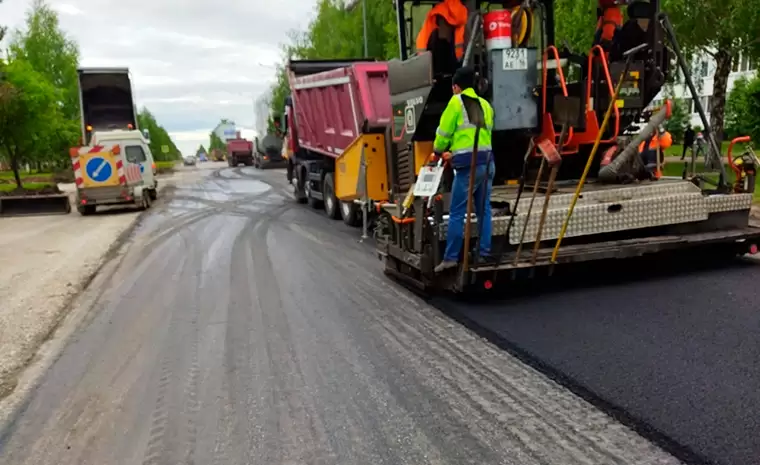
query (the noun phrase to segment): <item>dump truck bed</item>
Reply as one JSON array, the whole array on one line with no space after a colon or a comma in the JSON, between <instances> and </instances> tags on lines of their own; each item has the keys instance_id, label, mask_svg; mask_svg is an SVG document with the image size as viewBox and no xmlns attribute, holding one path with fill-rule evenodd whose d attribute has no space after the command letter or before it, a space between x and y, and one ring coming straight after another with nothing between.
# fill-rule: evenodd
<instances>
[{"instance_id":1,"label":"dump truck bed","mask_svg":"<svg viewBox=\"0 0 760 465\"><path fill-rule=\"evenodd\" d=\"M338 157L366 128L385 128L391 121L391 110L388 78L387 63L361 60L345 61L290 61L288 65L290 84L295 111L295 117L298 128L298 146L334 158Z\"/></svg>"},{"instance_id":2,"label":"dump truck bed","mask_svg":"<svg viewBox=\"0 0 760 465\"><path fill-rule=\"evenodd\" d=\"M138 124L130 76L128 68L78 68L82 133L83 141L89 145L92 133L96 131L138 129Z\"/></svg>"},{"instance_id":3,"label":"dump truck bed","mask_svg":"<svg viewBox=\"0 0 760 465\"><path fill-rule=\"evenodd\" d=\"M252 153L252 142L245 139L234 139L227 142L227 150L228 154L237 153L241 154Z\"/></svg>"}]
</instances>

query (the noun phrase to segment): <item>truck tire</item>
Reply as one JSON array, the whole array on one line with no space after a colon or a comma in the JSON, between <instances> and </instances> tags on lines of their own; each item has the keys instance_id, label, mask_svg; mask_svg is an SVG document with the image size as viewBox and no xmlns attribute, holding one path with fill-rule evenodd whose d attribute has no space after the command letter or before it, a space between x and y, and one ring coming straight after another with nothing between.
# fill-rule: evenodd
<instances>
[{"instance_id":1,"label":"truck tire","mask_svg":"<svg viewBox=\"0 0 760 465\"><path fill-rule=\"evenodd\" d=\"M293 177L291 183L293 187L293 196L297 203L302 204L307 203L307 198L304 187L304 183L302 180L302 175L299 175L299 173L304 173L304 170L300 170L296 167L292 170L295 172Z\"/></svg>"},{"instance_id":2,"label":"truck tire","mask_svg":"<svg viewBox=\"0 0 760 465\"><path fill-rule=\"evenodd\" d=\"M140 209L143 210L147 210L150 208L151 204L151 200L149 192L147 190L145 191L144 191L142 195L142 199Z\"/></svg>"},{"instance_id":3,"label":"truck tire","mask_svg":"<svg viewBox=\"0 0 760 465\"><path fill-rule=\"evenodd\" d=\"M356 203L352 201L341 201L340 203L341 215L345 224L354 227L360 226L362 222L360 206Z\"/></svg>"},{"instance_id":4,"label":"truck tire","mask_svg":"<svg viewBox=\"0 0 760 465\"><path fill-rule=\"evenodd\" d=\"M323 191L325 211L326 211L328 217L332 219L341 219L341 214L340 203L335 195L334 178L334 173L327 173L324 178L323 183Z\"/></svg>"},{"instance_id":5,"label":"truck tire","mask_svg":"<svg viewBox=\"0 0 760 465\"><path fill-rule=\"evenodd\" d=\"M148 191L148 194L151 201L153 201L157 200L158 196L158 192L157 189L153 188Z\"/></svg>"}]
</instances>

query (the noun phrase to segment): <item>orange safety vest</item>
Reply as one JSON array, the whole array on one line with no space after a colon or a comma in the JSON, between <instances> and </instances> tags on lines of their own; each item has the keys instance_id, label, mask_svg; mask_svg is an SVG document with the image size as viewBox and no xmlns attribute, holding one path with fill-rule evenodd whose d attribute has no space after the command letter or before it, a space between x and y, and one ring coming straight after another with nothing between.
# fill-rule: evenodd
<instances>
[{"instance_id":1,"label":"orange safety vest","mask_svg":"<svg viewBox=\"0 0 760 465\"><path fill-rule=\"evenodd\" d=\"M667 130L661 135L655 134L651 139L649 145L649 150L655 150L659 147L663 150L665 150L672 146L672 136ZM646 141L641 142L638 148L639 154L645 150L645 145Z\"/></svg>"},{"instance_id":2,"label":"orange safety vest","mask_svg":"<svg viewBox=\"0 0 760 465\"><path fill-rule=\"evenodd\" d=\"M613 39L616 32L623 25L623 15L620 6L612 6L604 8L602 16L599 17L596 29L602 42L611 42Z\"/></svg>"},{"instance_id":3,"label":"orange safety vest","mask_svg":"<svg viewBox=\"0 0 760 465\"><path fill-rule=\"evenodd\" d=\"M465 31L468 15L467 9L461 2L461 0L444 0L433 7L428 13L416 39L416 48L418 52L427 51L428 42L432 33L437 30L436 16L440 16L455 29L454 33L456 58L461 60L464 54Z\"/></svg>"}]
</instances>

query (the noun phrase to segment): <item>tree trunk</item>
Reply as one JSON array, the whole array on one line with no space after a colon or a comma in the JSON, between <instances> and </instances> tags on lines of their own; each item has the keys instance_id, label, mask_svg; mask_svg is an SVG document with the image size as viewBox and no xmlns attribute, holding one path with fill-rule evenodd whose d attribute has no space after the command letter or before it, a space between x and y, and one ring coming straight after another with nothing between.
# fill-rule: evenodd
<instances>
[{"instance_id":1,"label":"tree trunk","mask_svg":"<svg viewBox=\"0 0 760 465\"><path fill-rule=\"evenodd\" d=\"M11 169L12 169L17 186L18 189L21 189L23 187L19 172L19 166L17 157L14 155L10 155L11 161Z\"/></svg>"},{"instance_id":2,"label":"tree trunk","mask_svg":"<svg viewBox=\"0 0 760 465\"><path fill-rule=\"evenodd\" d=\"M720 147L724 136L725 110L728 78L731 71L732 55L724 49L720 49L715 55L716 65L716 71L713 80L713 91L711 99L710 120L711 127L718 147Z\"/></svg>"}]
</instances>

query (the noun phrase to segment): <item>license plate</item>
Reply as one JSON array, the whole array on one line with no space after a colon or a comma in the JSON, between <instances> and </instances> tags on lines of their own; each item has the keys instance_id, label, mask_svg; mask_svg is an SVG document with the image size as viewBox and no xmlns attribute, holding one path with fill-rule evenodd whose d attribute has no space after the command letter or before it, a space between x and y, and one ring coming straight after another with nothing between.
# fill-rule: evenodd
<instances>
[{"instance_id":1,"label":"license plate","mask_svg":"<svg viewBox=\"0 0 760 465\"><path fill-rule=\"evenodd\" d=\"M526 48L511 48L503 50L503 70L507 71L514 70L528 70L528 54Z\"/></svg>"}]
</instances>

